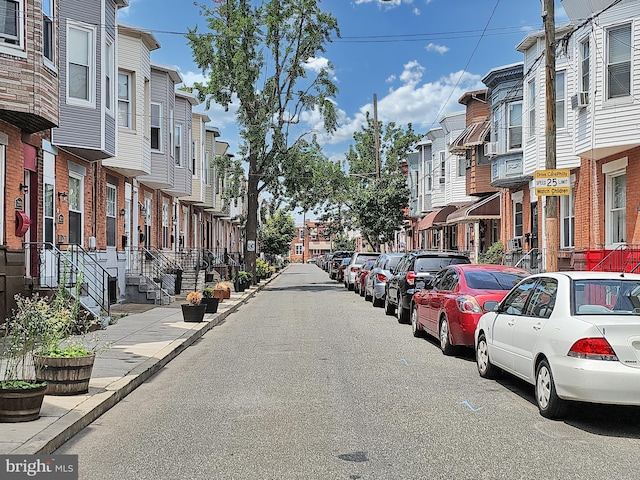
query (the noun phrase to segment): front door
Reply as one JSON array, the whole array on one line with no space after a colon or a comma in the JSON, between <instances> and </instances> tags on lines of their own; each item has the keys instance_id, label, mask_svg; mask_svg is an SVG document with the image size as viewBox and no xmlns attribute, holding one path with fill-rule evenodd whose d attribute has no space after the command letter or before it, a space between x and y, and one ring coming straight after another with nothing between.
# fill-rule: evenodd
<instances>
[{"instance_id":1,"label":"front door","mask_svg":"<svg viewBox=\"0 0 640 480\"><path fill-rule=\"evenodd\" d=\"M81 177L69 176L69 192L68 196L69 208L69 244L83 245L83 227L82 223L83 203L83 181Z\"/></svg>"},{"instance_id":2,"label":"front door","mask_svg":"<svg viewBox=\"0 0 640 480\"><path fill-rule=\"evenodd\" d=\"M539 247L538 238L539 219L538 210L538 202L531 203L531 223L530 230L531 234L530 239L530 248L533 252L530 259L531 265L531 270L535 272L538 268L538 245Z\"/></svg>"}]
</instances>

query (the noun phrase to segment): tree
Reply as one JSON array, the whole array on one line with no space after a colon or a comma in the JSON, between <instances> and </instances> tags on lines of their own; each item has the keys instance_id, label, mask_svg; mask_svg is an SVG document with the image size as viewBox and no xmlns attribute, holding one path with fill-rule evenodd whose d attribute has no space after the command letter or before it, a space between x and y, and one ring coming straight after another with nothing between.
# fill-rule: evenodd
<instances>
[{"instance_id":1,"label":"tree","mask_svg":"<svg viewBox=\"0 0 640 480\"><path fill-rule=\"evenodd\" d=\"M261 251L267 255L283 255L288 252L292 241L296 234L296 230L294 220L291 215L278 210L274 215L266 220L259 232L259 241Z\"/></svg>"},{"instance_id":2,"label":"tree","mask_svg":"<svg viewBox=\"0 0 640 480\"><path fill-rule=\"evenodd\" d=\"M255 242L257 235L258 197L263 190L276 197L291 188L284 182L305 173L305 163L312 155L320 163L324 157L320 149L307 147L316 145L315 139L306 140L312 132L300 131L299 122L305 111L317 114L322 118L325 131L331 134L336 128L336 111L332 100L337 90L330 78L330 63L311 78L304 64L325 51L324 45L339 34L336 18L320 10L317 0L217 0L215 8L200 4L200 14L205 17L209 31L201 34L196 27L188 31L187 38L198 66L208 78L205 83L195 83L193 88L208 109L212 100L227 108L236 98L239 103L236 116L243 142L240 154L248 162L246 243ZM245 248L246 268L255 273L255 252Z\"/></svg>"},{"instance_id":3,"label":"tree","mask_svg":"<svg viewBox=\"0 0 640 480\"><path fill-rule=\"evenodd\" d=\"M373 248L378 252L382 244L393 240L395 232L401 228L405 219L405 208L408 207L409 195L405 174L401 166L421 136L414 133L411 123L404 129L391 122L381 128L383 133L380 144L379 158L384 162L380 178L375 178L376 164L375 139L376 129L372 117L367 113L367 124L353 136L356 145L350 145L346 158L349 169L348 210L354 225Z\"/></svg>"}]
</instances>

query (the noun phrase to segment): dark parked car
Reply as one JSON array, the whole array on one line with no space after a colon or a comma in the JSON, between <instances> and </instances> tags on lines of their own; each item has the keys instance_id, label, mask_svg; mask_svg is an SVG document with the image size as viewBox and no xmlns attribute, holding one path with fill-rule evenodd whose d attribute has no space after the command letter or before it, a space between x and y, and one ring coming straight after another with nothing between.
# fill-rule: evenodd
<instances>
[{"instance_id":1,"label":"dark parked car","mask_svg":"<svg viewBox=\"0 0 640 480\"><path fill-rule=\"evenodd\" d=\"M328 274L331 279L337 279L338 270L344 258L351 258L353 251L335 251L329 264ZM338 280L342 282L342 279Z\"/></svg>"},{"instance_id":2,"label":"dark parked car","mask_svg":"<svg viewBox=\"0 0 640 480\"><path fill-rule=\"evenodd\" d=\"M468 256L460 252L450 251L439 251L421 250L406 253L393 271L393 276L386 282L385 299L385 313L389 315L397 314L398 321L402 323L408 323L412 297L416 290L416 280L429 281L438 271L447 266L457 264L470 264Z\"/></svg>"}]
</instances>

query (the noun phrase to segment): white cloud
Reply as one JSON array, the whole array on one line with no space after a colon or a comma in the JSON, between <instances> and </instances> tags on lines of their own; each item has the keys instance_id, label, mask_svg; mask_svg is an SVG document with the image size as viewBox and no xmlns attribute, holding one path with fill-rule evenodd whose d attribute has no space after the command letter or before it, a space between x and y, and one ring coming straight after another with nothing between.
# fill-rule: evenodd
<instances>
[{"instance_id":1,"label":"white cloud","mask_svg":"<svg viewBox=\"0 0 640 480\"><path fill-rule=\"evenodd\" d=\"M180 72L183 79L183 82L186 86L191 87L193 86L195 82L203 83L207 81L207 77L201 73L189 71L187 72Z\"/></svg>"},{"instance_id":2,"label":"white cloud","mask_svg":"<svg viewBox=\"0 0 640 480\"><path fill-rule=\"evenodd\" d=\"M419 8L415 7L413 10L414 15L418 16L421 15L421 12Z\"/></svg>"},{"instance_id":3,"label":"white cloud","mask_svg":"<svg viewBox=\"0 0 640 480\"><path fill-rule=\"evenodd\" d=\"M439 45L433 43L429 43L425 48L428 52L436 52L441 54L441 55L449 51L449 49L447 46Z\"/></svg>"},{"instance_id":4,"label":"white cloud","mask_svg":"<svg viewBox=\"0 0 640 480\"><path fill-rule=\"evenodd\" d=\"M314 71L316 73L320 73L324 69L328 69L329 65L328 59L323 57L318 58L314 57L310 57L307 61L303 63L303 67L308 70Z\"/></svg>"},{"instance_id":5,"label":"white cloud","mask_svg":"<svg viewBox=\"0 0 640 480\"><path fill-rule=\"evenodd\" d=\"M422 78L423 73L425 68L421 66L416 60L411 61L404 65L404 69L399 78L404 83L413 85L419 82Z\"/></svg>"},{"instance_id":6,"label":"white cloud","mask_svg":"<svg viewBox=\"0 0 640 480\"><path fill-rule=\"evenodd\" d=\"M385 81L386 83L390 83L394 82L397 78L397 77L395 74L391 74Z\"/></svg>"}]
</instances>

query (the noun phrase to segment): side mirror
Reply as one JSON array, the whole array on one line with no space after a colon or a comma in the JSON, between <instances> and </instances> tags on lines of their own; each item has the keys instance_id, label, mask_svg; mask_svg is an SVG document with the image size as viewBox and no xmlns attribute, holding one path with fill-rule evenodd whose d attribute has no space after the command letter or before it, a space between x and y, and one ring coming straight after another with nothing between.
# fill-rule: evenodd
<instances>
[{"instance_id":1,"label":"side mirror","mask_svg":"<svg viewBox=\"0 0 640 480\"><path fill-rule=\"evenodd\" d=\"M488 312L491 311L497 311L499 303L500 302L494 301L486 301L483 305L483 309Z\"/></svg>"}]
</instances>

